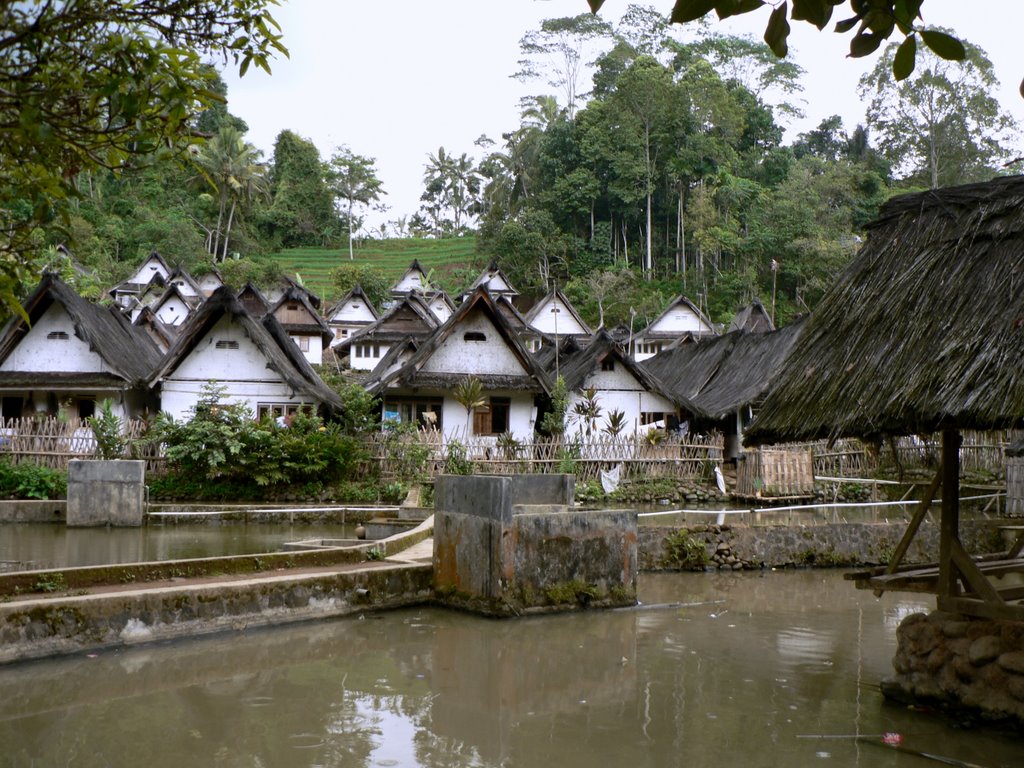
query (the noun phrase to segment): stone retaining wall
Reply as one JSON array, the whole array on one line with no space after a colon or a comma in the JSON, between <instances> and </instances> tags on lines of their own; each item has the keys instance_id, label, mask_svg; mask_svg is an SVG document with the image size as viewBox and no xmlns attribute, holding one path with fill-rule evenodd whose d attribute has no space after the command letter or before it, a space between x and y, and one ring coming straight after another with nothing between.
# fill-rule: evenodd
<instances>
[{"instance_id":1,"label":"stone retaining wall","mask_svg":"<svg viewBox=\"0 0 1024 768\"><path fill-rule=\"evenodd\" d=\"M5 523L62 523L66 522L67 505L66 500L0 500L0 524Z\"/></svg>"},{"instance_id":2,"label":"stone retaining wall","mask_svg":"<svg viewBox=\"0 0 1024 768\"><path fill-rule=\"evenodd\" d=\"M160 588L15 601L0 604L0 663L76 653L80 651L255 627L342 616L364 610L398 607L427 601L432 593L432 569L430 565L395 565L375 564L359 570L302 575L294 574L212 583L186 583Z\"/></svg>"},{"instance_id":3,"label":"stone retaining wall","mask_svg":"<svg viewBox=\"0 0 1024 768\"><path fill-rule=\"evenodd\" d=\"M748 568L799 566L848 566L887 563L906 528L906 522L892 523L859 523L819 524L808 526L749 526L707 525L685 529L688 537L704 545L709 567L740 569ZM679 527L640 526L638 530L639 560L641 570L679 569L680 565L667 543L679 540ZM966 549L973 553L997 552L1006 549L998 526L1006 521L992 520L962 522L961 535ZM904 559L908 564L935 561L938 555L938 525L925 521ZM715 562L714 555L728 552L724 562Z\"/></svg>"},{"instance_id":4,"label":"stone retaining wall","mask_svg":"<svg viewBox=\"0 0 1024 768\"><path fill-rule=\"evenodd\" d=\"M955 713L957 717L972 716L986 720L1008 722L1019 728L1024 726L1024 624L1017 622L986 620L935 611L928 615L917 613L904 618L897 631L898 647L893 663L896 675L882 682L883 694L904 703L925 704Z\"/></svg>"}]
</instances>

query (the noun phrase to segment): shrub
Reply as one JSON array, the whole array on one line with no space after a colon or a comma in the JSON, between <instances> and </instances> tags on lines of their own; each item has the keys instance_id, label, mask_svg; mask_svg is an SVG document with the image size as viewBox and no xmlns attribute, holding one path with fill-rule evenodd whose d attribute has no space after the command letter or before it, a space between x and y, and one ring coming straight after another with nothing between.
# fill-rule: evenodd
<instances>
[{"instance_id":1,"label":"shrub","mask_svg":"<svg viewBox=\"0 0 1024 768\"><path fill-rule=\"evenodd\" d=\"M87 422L92 431L96 441L97 451L101 459L108 460L120 458L123 454L127 442L121 431L121 420L113 412L112 400L104 399L101 405L99 415L88 417Z\"/></svg>"},{"instance_id":2,"label":"shrub","mask_svg":"<svg viewBox=\"0 0 1024 768\"><path fill-rule=\"evenodd\" d=\"M67 475L64 471L42 467L29 463L12 464L6 459L0 461L0 495L8 498L48 500L65 498L67 491Z\"/></svg>"}]
</instances>

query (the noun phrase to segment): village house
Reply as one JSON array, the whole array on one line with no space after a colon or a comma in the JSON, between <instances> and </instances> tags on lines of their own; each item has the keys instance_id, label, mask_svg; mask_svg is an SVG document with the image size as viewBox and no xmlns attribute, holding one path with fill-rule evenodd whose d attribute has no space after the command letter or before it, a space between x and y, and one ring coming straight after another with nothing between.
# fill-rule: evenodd
<instances>
[{"instance_id":1,"label":"village house","mask_svg":"<svg viewBox=\"0 0 1024 768\"><path fill-rule=\"evenodd\" d=\"M133 323L143 308L148 308L158 320L166 326L176 328L182 325L188 317L203 301L203 297L198 294L187 294L183 292L179 284L175 282L166 287L158 298L152 303L139 308L137 312L133 312Z\"/></svg>"},{"instance_id":2,"label":"village house","mask_svg":"<svg viewBox=\"0 0 1024 768\"><path fill-rule=\"evenodd\" d=\"M360 285L358 283L341 299L328 309L325 319L333 335L332 346L346 339L379 319L378 313Z\"/></svg>"},{"instance_id":3,"label":"village house","mask_svg":"<svg viewBox=\"0 0 1024 768\"><path fill-rule=\"evenodd\" d=\"M648 370L634 361L603 327L583 344L575 337L564 338L558 346L546 347L538 358L544 365L552 381L561 376L569 393L568 419L571 433L586 437L601 435L620 436L642 434L654 428L672 430L678 426L680 414L688 412L692 407L685 398L673 396L662 382Z\"/></svg>"},{"instance_id":4,"label":"village house","mask_svg":"<svg viewBox=\"0 0 1024 768\"><path fill-rule=\"evenodd\" d=\"M644 329L633 337L631 347L632 356L639 363L666 349L672 344L687 336L697 339L709 338L717 335L717 331L704 313L685 296L680 295L653 321Z\"/></svg>"},{"instance_id":5,"label":"village house","mask_svg":"<svg viewBox=\"0 0 1024 768\"><path fill-rule=\"evenodd\" d=\"M396 300L411 292L425 293L429 289L428 276L416 258L393 285L390 291L392 298Z\"/></svg>"},{"instance_id":6,"label":"village house","mask_svg":"<svg viewBox=\"0 0 1024 768\"><path fill-rule=\"evenodd\" d=\"M325 386L299 349L271 312L258 319L253 317L229 288L223 286L211 295L188 321L177 339L149 379L149 387L159 389L161 410L178 419L188 419L208 383L212 382L223 388L223 398L226 402L241 403L251 410L255 417L288 415L299 410L330 412L342 408L339 397Z\"/></svg>"},{"instance_id":7,"label":"village house","mask_svg":"<svg viewBox=\"0 0 1024 768\"><path fill-rule=\"evenodd\" d=\"M130 308L134 304L133 300L138 298L155 277L159 277L166 284L166 279L172 270L159 252L153 251L142 263L136 271L126 280L109 290L109 294L117 304L126 309Z\"/></svg>"},{"instance_id":8,"label":"village house","mask_svg":"<svg viewBox=\"0 0 1024 768\"><path fill-rule=\"evenodd\" d=\"M590 337L593 332L562 292L558 289L554 289L534 304L522 317L523 321L533 332L524 336L528 347L533 353L540 350L543 339L557 340L561 338L570 337L582 340Z\"/></svg>"},{"instance_id":9,"label":"village house","mask_svg":"<svg viewBox=\"0 0 1024 768\"><path fill-rule=\"evenodd\" d=\"M755 298L752 302L739 310L728 327L728 331L744 330L753 333L761 333L775 330L773 319L759 298Z\"/></svg>"},{"instance_id":10,"label":"village house","mask_svg":"<svg viewBox=\"0 0 1024 768\"><path fill-rule=\"evenodd\" d=\"M394 366L367 382L367 389L382 399L384 420L433 426L441 431L446 440L468 440L493 443L498 435L507 433L522 441L532 439L538 416L538 401L550 395L550 384L546 373L529 353L499 307L498 302L486 289L478 289L465 300L448 321L417 347L402 364ZM456 399L456 390L473 379L481 384L481 400L469 411Z\"/></svg>"},{"instance_id":11,"label":"village house","mask_svg":"<svg viewBox=\"0 0 1024 768\"><path fill-rule=\"evenodd\" d=\"M86 300L54 274L45 274L37 287L22 305L28 320L16 314L0 333L0 393L3 417L7 419L30 415L64 416L73 419L83 419L95 414L97 402L112 400L114 414L124 418L133 418L155 410L157 402L148 378L160 359L160 352L144 329L130 324L117 307L101 307Z\"/></svg>"},{"instance_id":12,"label":"village house","mask_svg":"<svg viewBox=\"0 0 1024 768\"><path fill-rule=\"evenodd\" d=\"M464 298L481 288L486 289L494 298L503 297L513 301L519 295L519 291L515 288L496 262L492 261L483 271L465 293Z\"/></svg>"},{"instance_id":13,"label":"village house","mask_svg":"<svg viewBox=\"0 0 1024 768\"><path fill-rule=\"evenodd\" d=\"M376 321L362 330L336 343L332 349L338 359L347 357L350 368L355 371L371 371L377 367L393 345L409 338L421 340L431 335L441 325L419 292L410 292L403 295Z\"/></svg>"},{"instance_id":14,"label":"village house","mask_svg":"<svg viewBox=\"0 0 1024 768\"><path fill-rule=\"evenodd\" d=\"M273 315L296 345L308 362L317 365L322 364L324 348L330 344L333 334L325 321L319 314L310 301L313 294L292 283L286 289L274 305L268 310L268 314Z\"/></svg>"}]
</instances>

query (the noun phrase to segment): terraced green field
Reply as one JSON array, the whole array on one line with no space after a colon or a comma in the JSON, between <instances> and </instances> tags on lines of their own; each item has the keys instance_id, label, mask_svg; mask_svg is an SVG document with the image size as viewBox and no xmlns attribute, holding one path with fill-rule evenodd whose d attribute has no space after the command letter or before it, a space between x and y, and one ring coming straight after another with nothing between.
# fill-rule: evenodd
<instances>
[{"instance_id":1,"label":"terraced green field","mask_svg":"<svg viewBox=\"0 0 1024 768\"><path fill-rule=\"evenodd\" d=\"M469 269L478 269L485 265L487 259L476 251L475 237L461 237L444 239L413 238L366 241L355 250L352 263L369 265L385 274L390 281L396 281L416 258L421 266L443 286L455 291L464 287L456 274ZM280 263L286 274L300 276L305 285L328 301L338 298L330 285L329 276L332 270L349 261L347 248L326 248L305 247L282 250L271 257ZM461 284L452 286L453 281Z\"/></svg>"}]
</instances>

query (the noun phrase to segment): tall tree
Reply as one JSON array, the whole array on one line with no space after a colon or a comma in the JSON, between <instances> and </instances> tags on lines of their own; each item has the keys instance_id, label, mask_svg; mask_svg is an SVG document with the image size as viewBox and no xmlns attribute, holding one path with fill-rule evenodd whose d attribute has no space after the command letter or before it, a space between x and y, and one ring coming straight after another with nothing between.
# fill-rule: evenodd
<instances>
[{"instance_id":1,"label":"tall tree","mask_svg":"<svg viewBox=\"0 0 1024 768\"><path fill-rule=\"evenodd\" d=\"M330 161L329 182L335 195L345 206L345 215L348 232L348 240L350 260L354 259L353 246L353 231L361 226L362 218L356 219L355 212L356 206L368 206L377 201L385 194L382 183L376 176L375 159L355 154L346 146L338 146Z\"/></svg>"},{"instance_id":2,"label":"tall tree","mask_svg":"<svg viewBox=\"0 0 1024 768\"><path fill-rule=\"evenodd\" d=\"M596 41L607 37L612 29L608 24L591 14L543 20L540 29L529 32L519 41L522 57L519 62L520 71L513 76L523 81L542 80L549 86L557 89L561 92L568 115L571 120L584 94L580 90L586 65L586 54Z\"/></svg>"},{"instance_id":3,"label":"tall tree","mask_svg":"<svg viewBox=\"0 0 1024 768\"><path fill-rule=\"evenodd\" d=\"M268 219L272 233L286 246L320 245L326 233L336 231L337 218L331 192L326 181L326 169L314 144L289 130L282 130L275 141L271 173L271 185L272 203L268 212Z\"/></svg>"},{"instance_id":4,"label":"tall tree","mask_svg":"<svg viewBox=\"0 0 1024 768\"><path fill-rule=\"evenodd\" d=\"M216 261L223 262L228 255L232 227L239 204L249 202L257 195L267 192L265 169L259 161L260 153L253 145L245 141L240 131L232 123L227 122L221 125L216 135L200 147L195 163L209 184L215 190L217 199L217 221L207 240L207 246Z\"/></svg>"},{"instance_id":5,"label":"tall tree","mask_svg":"<svg viewBox=\"0 0 1024 768\"><path fill-rule=\"evenodd\" d=\"M5 2L0 5L0 198L0 301L17 307L14 292L21 278L31 278L24 266L39 245L35 229L68 213L65 202L79 195L74 183L82 171L101 169L122 170L155 155L158 149L184 152L195 115L217 99L204 53L235 61L243 73L253 64L267 70L273 53L286 51L267 7L273 0L153 0L145 3L116 0L94 0L90 2Z\"/></svg>"},{"instance_id":6,"label":"tall tree","mask_svg":"<svg viewBox=\"0 0 1024 768\"><path fill-rule=\"evenodd\" d=\"M982 50L970 43L964 43L965 59L953 63L925 51L920 53L913 74L899 81L893 73L894 61L901 49L895 44L889 45L872 71L861 78L859 92L862 99L868 100L868 126L878 134L884 156L891 161L896 172L913 182L934 188L989 178L1008 154L1008 147L1017 131L1013 119L1000 108L997 100L992 94L998 85L991 63Z\"/></svg>"}]
</instances>

